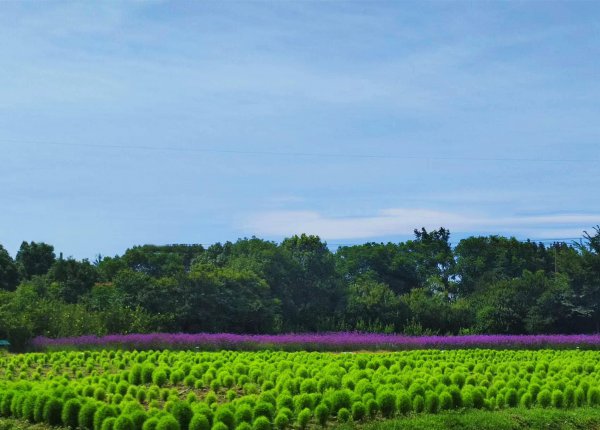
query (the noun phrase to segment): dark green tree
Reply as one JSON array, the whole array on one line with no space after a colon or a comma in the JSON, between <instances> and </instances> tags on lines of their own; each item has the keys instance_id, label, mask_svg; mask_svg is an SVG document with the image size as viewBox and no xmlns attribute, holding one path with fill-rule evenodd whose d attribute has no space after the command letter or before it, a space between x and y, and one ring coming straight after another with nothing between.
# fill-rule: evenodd
<instances>
[{"instance_id":1,"label":"dark green tree","mask_svg":"<svg viewBox=\"0 0 600 430\"><path fill-rule=\"evenodd\" d=\"M19 274L17 265L10 255L2 245L0 245L0 290L6 290L13 291L19 283Z\"/></svg>"},{"instance_id":2,"label":"dark green tree","mask_svg":"<svg viewBox=\"0 0 600 430\"><path fill-rule=\"evenodd\" d=\"M31 241L30 243L23 241L16 256L16 262L19 268L22 279L30 279L34 276L39 275L45 275L55 262L56 257L54 253L54 247L42 242L38 243Z\"/></svg>"}]
</instances>

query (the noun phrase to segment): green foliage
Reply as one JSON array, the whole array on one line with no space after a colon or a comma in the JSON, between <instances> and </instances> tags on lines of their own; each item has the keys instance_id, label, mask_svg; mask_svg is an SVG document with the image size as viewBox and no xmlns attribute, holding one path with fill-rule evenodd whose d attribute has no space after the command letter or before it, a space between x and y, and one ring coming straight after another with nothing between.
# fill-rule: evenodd
<instances>
[{"instance_id":1,"label":"green foliage","mask_svg":"<svg viewBox=\"0 0 600 430\"><path fill-rule=\"evenodd\" d=\"M310 421L312 416L312 411L308 408L304 408L298 413L297 420L298 427L302 430L306 429Z\"/></svg>"},{"instance_id":2,"label":"green foliage","mask_svg":"<svg viewBox=\"0 0 600 430\"><path fill-rule=\"evenodd\" d=\"M362 421L366 416L367 414L367 410L365 405L361 402L356 402L354 403L353 403L351 411L352 419L356 422Z\"/></svg>"},{"instance_id":3,"label":"green foliage","mask_svg":"<svg viewBox=\"0 0 600 430\"><path fill-rule=\"evenodd\" d=\"M43 417L44 421L52 426L56 426L62 424L61 416L63 405L62 401L56 398L50 398L44 405L43 413Z\"/></svg>"},{"instance_id":4,"label":"green foliage","mask_svg":"<svg viewBox=\"0 0 600 430\"><path fill-rule=\"evenodd\" d=\"M271 430L271 424L268 418L264 416L258 416L254 421L252 426L253 430Z\"/></svg>"},{"instance_id":5,"label":"green foliage","mask_svg":"<svg viewBox=\"0 0 600 430\"><path fill-rule=\"evenodd\" d=\"M189 424L189 430L210 430L210 424L208 419L205 415L200 413L195 413L197 414L194 414ZM145 430L147 429L142 429Z\"/></svg>"},{"instance_id":6,"label":"green foliage","mask_svg":"<svg viewBox=\"0 0 600 430\"><path fill-rule=\"evenodd\" d=\"M114 424L114 430L135 430L135 425L133 421L130 416L126 415L120 415L116 420Z\"/></svg>"},{"instance_id":7,"label":"green foliage","mask_svg":"<svg viewBox=\"0 0 600 430\"><path fill-rule=\"evenodd\" d=\"M328 406L322 403L316 407L314 412L316 420L321 426L325 427L330 413L330 410Z\"/></svg>"},{"instance_id":8,"label":"green foliage","mask_svg":"<svg viewBox=\"0 0 600 430\"><path fill-rule=\"evenodd\" d=\"M159 419L157 424L156 426L156 430L181 430L179 423L175 417L170 414L166 414ZM117 430L119 429L114 429Z\"/></svg>"}]
</instances>

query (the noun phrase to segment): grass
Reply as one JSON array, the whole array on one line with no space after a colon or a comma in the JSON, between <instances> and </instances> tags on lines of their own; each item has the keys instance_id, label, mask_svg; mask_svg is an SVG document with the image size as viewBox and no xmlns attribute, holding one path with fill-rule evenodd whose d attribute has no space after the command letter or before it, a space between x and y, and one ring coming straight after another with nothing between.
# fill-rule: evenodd
<instances>
[{"instance_id":1,"label":"grass","mask_svg":"<svg viewBox=\"0 0 600 430\"><path fill-rule=\"evenodd\" d=\"M336 426L334 430L348 430L352 429L369 430L515 430L534 429L557 430L600 430L600 408L581 408L570 410L548 409L533 408L535 409L507 409L493 412L476 410L458 411L436 414L413 415L406 418L391 420L382 420L361 425L349 424Z\"/></svg>"},{"instance_id":2,"label":"grass","mask_svg":"<svg viewBox=\"0 0 600 430\"><path fill-rule=\"evenodd\" d=\"M600 430L600 408L581 408L569 410L547 409L533 408L535 409L508 409L494 412L477 410L457 411L435 414L413 415L405 418L390 420L383 420L362 424L348 424L326 427L332 430L518 430L533 429L556 430ZM25 421L7 418L0 418L0 430L56 430L61 428L53 428L44 424L31 424ZM314 429L322 429L320 426Z\"/></svg>"}]
</instances>

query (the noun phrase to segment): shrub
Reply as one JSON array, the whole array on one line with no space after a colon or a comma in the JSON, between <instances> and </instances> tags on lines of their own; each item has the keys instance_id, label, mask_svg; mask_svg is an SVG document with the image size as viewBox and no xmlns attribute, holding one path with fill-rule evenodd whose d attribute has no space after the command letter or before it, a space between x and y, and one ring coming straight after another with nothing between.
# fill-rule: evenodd
<instances>
[{"instance_id":1,"label":"shrub","mask_svg":"<svg viewBox=\"0 0 600 430\"><path fill-rule=\"evenodd\" d=\"M311 410L307 408L303 408L298 414L297 419L298 427L302 430L306 429L307 426L310 421L312 414Z\"/></svg>"},{"instance_id":2,"label":"shrub","mask_svg":"<svg viewBox=\"0 0 600 430\"><path fill-rule=\"evenodd\" d=\"M253 427L252 425L253 430L271 430L271 424L268 418L264 416L260 416L254 420Z\"/></svg>"},{"instance_id":3,"label":"shrub","mask_svg":"<svg viewBox=\"0 0 600 430\"><path fill-rule=\"evenodd\" d=\"M189 424L193 414L192 410L189 404L181 401L176 401L178 402L174 403L172 408L171 413L175 418L178 422L181 430L188 430Z\"/></svg>"},{"instance_id":4,"label":"shrub","mask_svg":"<svg viewBox=\"0 0 600 430\"><path fill-rule=\"evenodd\" d=\"M545 389L542 389L538 394L537 398L537 402L540 406L545 408L551 405L551 394L549 390Z\"/></svg>"},{"instance_id":5,"label":"shrub","mask_svg":"<svg viewBox=\"0 0 600 430\"><path fill-rule=\"evenodd\" d=\"M78 417L78 425L80 429L87 430L93 430L94 419L94 415L96 411L97 407L95 403L89 402L84 404L83 404L80 410Z\"/></svg>"},{"instance_id":6,"label":"shrub","mask_svg":"<svg viewBox=\"0 0 600 430\"><path fill-rule=\"evenodd\" d=\"M248 423L247 422L243 422L236 426L235 430L252 430L252 426Z\"/></svg>"},{"instance_id":7,"label":"shrub","mask_svg":"<svg viewBox=\"0 0 600 430\"><path fill-rule=\"evenodd\" d=\"M156 430L157 425L159 421L158 418L152 417L145 421L142 427L142 430ZM200 430L209 430L208 428L206 429L197 429Z\"/></svg>"},{"instance_id":8,"label":"shrub","mask_svg":"<svg viewBox=\"0 0 600 430\"><path fill-rule=\"evenodd\" d=\"M371 400L368 400L366 405L368 414L371 418L375 418L379 410L379 406L377 402L373 399L369 399Z\"/></svg>"},{"instance_id":9,"label":"shrub","mask_svg":"<svg viewBox=\"0 0 600 430\"><path fill-rule=\"evenodd\" d=\"M579 387L575 389L574 394L574 406L575 406L579 407L584 405L585 401L585 394L584 390L580 387Z\"/></svg>"},{"instance_id":10,"label":"shrub","mask_svg":"<svg viewBox=\"0 0 600 430\"><path fill-rule=\"evenodd\" d=\"M93 419L93 426L94 430L101 430L102 424L105 419L109 417L115 417L116 414L113 408L107 405L102 405L95 411Z\"/></svg>"},{"instance_id":11,"label":"shrub","mask_svg":"<svg viewBox=\"0 0 600 430\"><path fill-rule=\"evenodd\" d=\"M517 391L513 388L512 388L508 390L507 391L504 398L506 404L510 407L516 407L518 403L518 396Z\"/></svg>"},{"instance_id":12,"label":"shrub","mask_svg":"<svg viewBox=\"0 0 600 430\"><path fill-rule=\"evenodd\" d=\"M262 416L266 417L269 421L273 419L274 411L274 406L270 403L266 402L262 401L264 402L258 402L255 406L253 410L253 415L255 419L258 417Z\"/></svg>"},{"instance_id":13,"label":"shrub","mask_svg":"<svg viewBox=\"0 0 600 430\"><path fill-rule=\"evenodd\" d=\"M425 407L425 403L424 399L421 395L417 395L413 400L413 411L417 413L419 413L423 412Z\"/></svg>"},{"instance_id":14,"label":"shrub","mask_svg":"<svg viewBox=\"0 0 600 430\"><path fill-rule=\"evenodd\" d=\"M360 402L354 402L352 406L352 419L357 422L362 421L365 417L367 413L366 407L365 407L364 403Z\"/></svg>"},{"instance_id":15,"label":"shrub","mask_svg":"<svg viewBox=\"0 0 600 430\"><path fill-rule=\"evenodd\" d=\"M330 413L330 410L328 406L322 403L315 408L315 417L317 421L321 426L325 427Z\"/></svg>"},{"instance_id":16,"label":"shrub","mask_svg":"<svg viewBox=\"0 0 600 430\"><path fill-rule=\"evenodd\" d=\"M52 426L56 426L62 423L61 417L63 405L62 401L56 398L51 398L44 404L43 417L45 422Z\"/></svg>"},{"instance_id":17,"label":"shrub","mask_svg":"<svg viewBox=\"0 0 600 430\"><path fill-rule=\"evenodd\" d=\"M120 415L115 421L114 426L114 430L135 430L135 426L133 421L129 416L125 415Z\"/></svg>"},{"instance_id":18,"label":"shrub","mask_svg":"<svg viewBox=\"0 0 600 430\"><path fill-rule=\"evenodd\" d=\"M551 398L551 403L554 408L563 408L564 406L564 399L562 391L558 390L553 390Z\"/></svg>"},{"instance_id":19,"label":"shrub","mask_svg":"<svg viewBox=\"0 0 600 430\"><path fill-rule=\"evenodd\" d=\"M50 400L50 396L46 394L42 394L36 398L34 408L34 421L38 423L44 421L44 409L46 402ZM10 404L13 397L14 393L10 392L3 398L2 411L2 416L10 416ZM4 404L8 401L8 405Z\"/></svg>"},{"instance_id":20,"label":"shrub","mask_svg":"<svg viewBox=\"0 0 600 430\"><path fill-rule=\"evenodd\" d=\"M116 418L114 417L109 417L105 419L102 424L101 430L114 430L114 426L116 421Z\"/></svg>"},{"instance_id":21,"label":"shrub","mask_svg":"<svg viewBox=\"0 0 600 430\"><path fill-rule=\"evenodd\" d=\"M167 415L162 416L159 420L156 427L156 430L181 430L180 427L179 423L175 417L174 416L170 414L165 414Z\"/></svg>"},{"instance_id":22,"label":"shrub","mask_svg":"<svg viewBox=\"0 0 600 430\"><path fill-rule=\"evenodd\" d=\"M79 400L75 399L70 399L65 402L61 414L61 420L64 426L71 429L74 429L78 427L78 419L79 413L81 409L81 404Z\"/></svg>"},{"instance_id":23,"label":"shrub","mask_svg":"<svg viewBox=\"0 0 600 430\"><path fill-rule=\"evenodd\" d=\"M390 392L382 392L378 397L378 401L379 409L384 417L388 418L393 416L396 410L396 398L394 394Z\"/></svg>"},{"instance_id":24,"label":"shrub","mask_svg":"<svg viewBox=\"0 0 600 430\"><path fill-rule=\"evenodd\" d=\"M396 402L396 407L398 412L405 415L411 412L412 410L412 404L411 399L409 395L406 391L402 391L397 395Z\"/></svg>"},{"instance_id":25,"label":"shrub","mask_svg":"<svg viewBox=\"0 0 600 430\"><path fill-rule=\"evenodd\" d=\"M211 430L229 430L228 426L224 423L218 421L214 423Z\"/></svg>"},{"instance_id":26,"label":"shrub","mask_svg":"<svg viewBox=\"0 0 600 430\"><path fill-rule=\"evenodd\" d=\"M530 392L527 392L523 394L520 400L520 406L526 408L531 408L533 401L532 396Z\"/></svg>"},{"instance_id":27,"label":"shrub","mask_svg":"<svg viewBox=\"0 0 600 430\"><path fill-rule=\"evenodd\" d=\"M253 414L252 409L249 405L245 404L243 404L236 408L235 415L235 420L237 423L246 422L251 423L252 421Z\"/></svg>"},{"instance_id":28,"label":"shrub","mask_svg":"<svg viewBox=\"0 0 600 430\"><path fill-rule=\"evenodd\" d=\"M233 430L235 426L235 418L233 413L228 406L224 405L219 407L216 412L214 418L214 422L221 422L225 424L229 430Z\"/></svg>"},{"instance_id":29,"label":"shrub","mask_svg":"<svg viewBox=\"0 0 600 430\"><path fill-rule=\"evenodd\" d=\"M349 421L351 416L350 411L346 408L342 408L338 411L337 416L337 421L340 423L345 423Z\"/></svg>"},{"instance_id":30,"label":"shrub","mask_svg":"<svg viewBox=\"0 0 600 430\"><path fill-rule=\"evenodd\" d=\"M289 424L290 419L289 418L287 414L283 413L279 412L281 413L278 413L276 417L275 416L274 424L276 428L282 430L286 428Z\"/></svg>"},{"instance_id":31,"label":"shrub","mask_svg":"<svg viewBox=\"0 0 600 430\"><path fill-rule=\"evenodd\" d=\"M143 410L136 410L132 412L131 412L130 416L134 424L134 429L137 430L141 430L143 429L143 425L147 419L147 413Z\"/></svg>"},{"instance_id":32,"label":"shrub","mask_svg":"<svg viewBox=\"0 0 600 430\"><path fill-rule=\"evenodd\" d=\"M429 413L437 413L439 409L439 404L440 402L439 397L436 393L430 392L428 392L425 397L425 410Z\"/></svg>"},{"instance_id":33,"label":"shrub","mask_svg":"<svg viewBox=\"0 0 600 430\"><path fill-rule=\"evenodd\" d=\"M152 376L152 383L160 387L164 386L167 380L167 375L165 371L162 369L158 368L153 371Z\"/></svg>"},{"instance_id":34,"label":"shrub","mask_svg":"<svg viewBox=\"0 0 600 430\"><path fill-rule=\"evenodd\" d=\"M21 417L32 423L36 422L34 421L35 402L38 395L35 393L29 393L26 397L22 406L22 410Z\"/></svg>"},{"instance_id":35,"label":"shrub","mask_svg":"<svg viewBox=\"0 0 600 430\"><path fill-rule=\"evenodd\" d=\"M592 387L588 389L587 396L587 401L589 406L596 406L600 404L600 391L597 387Z\"/></svg>"},{"instance_id":36,"label":"shrub","mask_svg":"<svg viewBox=\"0 0 600 430\"><path fill-rule=\"evenodd\" d=\"M194 414L189 424L189 430L210 430L210 424L208 419L205 415L200 413L195 413L197 414Z\"/></svg>"},{"instance_id":37,"label":"shrub","mask_svg":"<svg viewBox=\"0 0 600 430\"><path fill-rule=\"evenodd\" d=\"M440 395L439 396L440 403L439 405L439 409L443 411L449 410L453 408L453 399L451 394L447 391L442 391Z\"/></svg>"},{"instance_id":38,"label":"shrub","mask_svg":"<svg viewBox=\"0 0 600 430\"><path fill-rule=\"evenodd\" d=\"M339 390L335 391L331 397L331 414L335 414L342 408L351 408L351 392L348 390Z\"/></svg>"}]
</instances>

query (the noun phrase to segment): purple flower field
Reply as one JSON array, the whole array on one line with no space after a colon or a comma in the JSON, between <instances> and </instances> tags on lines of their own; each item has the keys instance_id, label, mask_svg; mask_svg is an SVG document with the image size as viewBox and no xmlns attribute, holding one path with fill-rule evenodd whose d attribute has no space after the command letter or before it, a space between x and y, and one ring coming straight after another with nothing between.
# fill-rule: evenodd
<instances>
[{"instance_id":1,"label":"purple flower field","mask_svg":"<svg viewBox=\"0 0 600 430\"><path fill-rule=\"evenodd\" d=\"M36 337L31 344L36 350L113 348L132 349L188 349L211 350L251 350L274 349L321 351L393 350L422 349L494 348L499 349L583 348L588 349L600 348L600 335L478 335L456 336L412 336L342 332L340 333L260 335L245 335L225 333L212 334L208 333L186 334L182 333L163 333L96 336L86 336L54 339L43 337Z\"/></svg>"}]
</instances>

